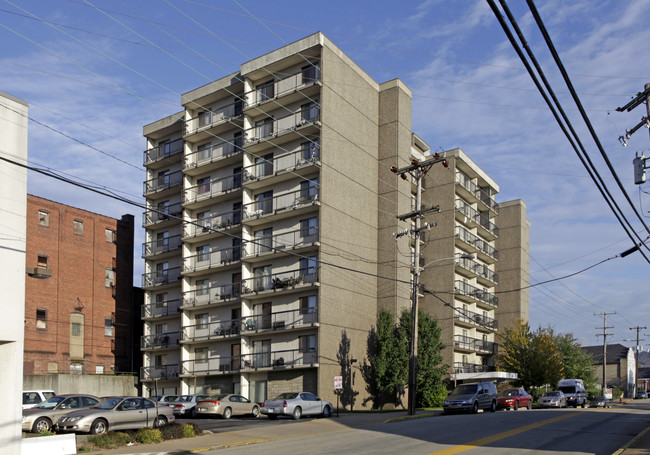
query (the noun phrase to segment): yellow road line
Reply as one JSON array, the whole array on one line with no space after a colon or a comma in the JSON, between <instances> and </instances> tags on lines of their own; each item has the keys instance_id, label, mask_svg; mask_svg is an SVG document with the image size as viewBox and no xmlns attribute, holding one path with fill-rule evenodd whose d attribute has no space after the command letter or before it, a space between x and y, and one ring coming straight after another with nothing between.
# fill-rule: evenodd
<instances>
[{"instance_id":1,"label":"yellow road line","mask_svg":"<svg viewBox=\"0 0 650 455\"><path fill-rule=\"evenodd\" d=\"M545 420L525 426L521 427L497 434L464 444L455 446L439 451L431 453L430 455L452 455L481 446L506 438L552 423L582 414L580 413L576 412Z\"/></svg>"}]
</instances>

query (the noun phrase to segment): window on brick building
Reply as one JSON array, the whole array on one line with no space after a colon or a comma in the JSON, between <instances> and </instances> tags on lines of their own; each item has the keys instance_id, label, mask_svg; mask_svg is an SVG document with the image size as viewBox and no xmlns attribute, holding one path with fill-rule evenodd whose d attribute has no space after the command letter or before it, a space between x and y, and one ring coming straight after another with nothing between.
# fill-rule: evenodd
<instances>
[{"instance_id":1,"label":"window on brick building","mask_svg":"<svg viewBox=\"0 0 650 455\"><path fill-rule=\"evenodd\" d=\"M46 330L47 328L47 310L43 309L37 309L36 312L36 328L39 330Z\"/></svg>"},{"instance_id":2,"label":"window on brick building","mask_svg":"<svg viewBox=\"0 0 650 455\"><path fill-rule=\"evenodd\" d=\"M76 337L80 337L81 335L82 324L78 322L75 322L71 323L71 336Z\"/></svg>"},{"instance_id":3,"label":"window on brick building","mask_svg":"<svg viewBox=\"0 0 650 455\"><path fill-rule=\"evenodd\" d=\"M38 223L39 225L49 227L49 214L50 213L45 210L39 210L38 213Z\"/></svg>"},{"instance_id":4,"label":"window on brick building","mask_svg":"<svg viewBox=\"0 0 650 455\"><path fill-rule=\"evenodd\" d=\"M102 365L96 365L95 370L95 374L104 374L105 370L104 366Z\"/></svg>"},{"instance_id":5,"label":"window on brick building","mask_svg":"<svg viewBox=\"0 0 650 455\"><path fill-rule=\"evenodd\" d=\"M70 366L70 374L79 374L79 375L83 374L83 365L78 363L71 363Z\"/></svg>"},{"instance_id":6,"label":"window on brick building","mask_svg":"<svg viewBox=\"0 0 650 455\"><path fill-rule=\"evenodd\" d=\"M115 230L108 228L106 228L105 233L106 241L109 242L114 242L116 238L116 235Z\"/></svg>"},{"instance_id":7,"label":"window on brick building","mask_svg":"<svg viewBox=\"0 0 650 455\"><path fill-rule=\"evenodd\" d=\"M47 268L48 266L48 256L44 255L38 255L37 258L37 267L43 268Z\"/></svg>"},{"instance_id":8,"label":"window on brick building","mask_svg":"<svg viewBox=\"0 0 650 455\"><path fill-rule=\"evenodd\" d=\"M83 221L81 220L75 219L73 222L73 230L75 234L79 235L83 235Z\"/></svg>"},{"instance_id":9,"label":"window on brick building","mask_svg":"<svg viewBox=\"0 0 650 455\"><path fill-rule=\"evenodd\" d=\"M113 318L111 317L105 317L105 336L113 336Z\"/></svg>"},{"instance_id":10,"label":"window on brick building","mask_svg":"<svg viewBox=\"0 0 650 455\"><path fill-rule=\"evenodd\" d=\"M115 283L115 273L113 269L111 268L106 268L105 279L105 285L106 287L110 287L114 285Z\"/></svg>"}]
</instances>

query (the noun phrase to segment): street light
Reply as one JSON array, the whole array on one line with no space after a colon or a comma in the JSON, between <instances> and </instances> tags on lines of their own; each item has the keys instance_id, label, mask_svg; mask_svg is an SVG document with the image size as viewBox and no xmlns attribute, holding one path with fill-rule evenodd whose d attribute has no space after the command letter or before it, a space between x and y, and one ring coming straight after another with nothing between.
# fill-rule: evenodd
<instances>
[{"instance_id":1,"label":"street light","mask_svg":"<svg viewBox=\"0 0 650 455\"><path fill-rule=\"evenodd\" d=\"M416 406L416 382L417 360L417 349L418 333L417 329L418 323L418 297L419 285L418 281L420 271L430 265L442 261L456 259L474 259L473 254L458 254L451 257L441 258L428 263L421 267L417 266L418 258L415 258L414 265L414 271L412 297L411 332L411 338L409 358L408 400L408 404L407 411L408 415L414 415Z\"/></svg>"}]
</instances>

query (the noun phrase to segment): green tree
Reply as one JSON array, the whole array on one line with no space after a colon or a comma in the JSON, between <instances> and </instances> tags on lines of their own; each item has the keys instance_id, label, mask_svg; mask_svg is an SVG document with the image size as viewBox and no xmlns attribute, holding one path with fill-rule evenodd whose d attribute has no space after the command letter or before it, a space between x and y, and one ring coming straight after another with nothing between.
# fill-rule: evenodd
<instances>
[{"instance_id":1,"label":"green tree","mask_svg":"<svg viewBox=\"0 0 650 455\"><path fill-rule=\"evenodd\" d=\"M594 363L589 353L582 349L581 345L576 340L572 333L554 334L554 339L563 360L565 378L579 378L583 380L587 389L596 386L597 380L593 367Z\"/></svg>"}]
</instances>

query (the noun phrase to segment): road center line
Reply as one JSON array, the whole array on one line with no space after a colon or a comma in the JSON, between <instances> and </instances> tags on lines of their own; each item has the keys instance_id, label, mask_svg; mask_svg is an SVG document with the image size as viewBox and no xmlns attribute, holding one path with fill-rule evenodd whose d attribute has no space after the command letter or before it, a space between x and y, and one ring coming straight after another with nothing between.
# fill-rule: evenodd
<instances>
[{"instance_id":1,"label":"road center line","mask_svg":"<svg viewBox=\"0 0 650 455\"><path fill-rule=\"evenodd\" d=\"M440 451L434 452L428 455L450 455L455 454L481 446L506 438L552 423L582 414L578 412L568 414L545 420L497 434L464 444L454 446Z\"/></svg>"}]
</instances>

